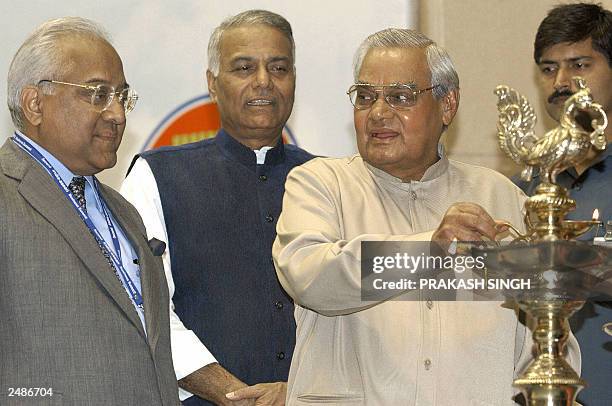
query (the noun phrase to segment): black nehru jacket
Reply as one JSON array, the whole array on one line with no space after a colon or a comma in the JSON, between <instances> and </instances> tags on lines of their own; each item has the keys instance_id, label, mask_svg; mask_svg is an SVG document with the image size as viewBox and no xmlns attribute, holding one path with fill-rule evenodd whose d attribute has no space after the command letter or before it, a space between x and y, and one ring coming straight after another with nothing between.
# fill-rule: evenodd
<instances>
[{"instance_id":1,"label":"black nehru jacket","mask_svg":"<svg viewBox=\"0 0 612 406\"><path fill-rule=\"evenodd\" d=\"M176 289L173 299L176 312L186 327L194 332L223 366L247 384L287 380L289 368L295 342L295 325L292 302L278 282L272 260L271 249L276 235L275 228L281 208L286 176L292 168L314 157L296 146L279 144L267 152L264 164L257 165L255 153L221 130L215 138L177 147L166 147L141 154L152 170L159 190L168 236L173 277ZM184 405L203 405L208 403L194 396L185 401Z\"/></svg>"}]
</instances>

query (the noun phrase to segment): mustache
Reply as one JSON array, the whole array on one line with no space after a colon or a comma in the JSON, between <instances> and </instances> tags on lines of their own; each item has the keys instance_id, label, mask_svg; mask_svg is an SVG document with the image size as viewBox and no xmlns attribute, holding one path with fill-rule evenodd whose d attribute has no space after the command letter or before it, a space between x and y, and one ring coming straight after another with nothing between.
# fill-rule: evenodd
<instances>
[{"instance_id":1,"label":"mustache","mask_svg":"<svg viewBox=\"0 0 612 406\"><path fill-rule=\"evenodd\" d=\"M555 91L547 98L548 103L553 103L557 98L564 97L569 97L573 95L572 91L568 89L564 89L562 90Z\"/></svg>"}]
</instances>

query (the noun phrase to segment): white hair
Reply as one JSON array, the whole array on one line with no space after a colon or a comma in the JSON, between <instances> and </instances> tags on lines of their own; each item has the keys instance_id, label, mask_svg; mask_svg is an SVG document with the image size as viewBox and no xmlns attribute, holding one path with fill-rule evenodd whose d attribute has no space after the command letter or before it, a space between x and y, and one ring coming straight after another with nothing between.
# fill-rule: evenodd
<instances>
[{"instance_id":1,"label":"white hair","mask_svg":"<svg viewBox=\"0 0 612 406\"><path fill-rule=\"evenodd\" d=\"M374 48L421 48L425 50L427 61L431 76L431 86L437 86L432 92L435 97L439 99L451 91L459 88L459 78L452 61L446 50L439 46L433 41L418 31L407 29L389 28L370 35L362 42L357 51L354 58L354 78L356 82L363 62L368 52Z\"/></svg>"},{"instance_id":2,"label":"white hair","mask_svg":"<svg viewBox=\"0 0 612 406\"><path fill-rule=\"evenodd\" d=\"M102 40L110 44L110 37L103 28L93 21L79 17L65 17L47 21L38 27L25 41L14 56L9 69L7 81L7 103L15 127L21 131L25 130L25 119L21 106L21 93L25 86L37 85L41 80L61 80L62 70L62 55L58 45L60 40L68 36L79 36L90 37Z\"/></svg>"},{"instance_id":3,"label":"white hair","mask_svg":"<svg viewBox=\"0 0 612 406\"><path fill-rule=\"evenodd\" d=\"M291 25L285 18L275 13L265 10L248 10L224 20L213 32L209 40L208 49L208 69L212 72L214 76L218 75L220 67L221 51L220 46L222 35L227 31L231 29L245 26L266 25L278 30L290 41L293 63L295 63L295 45Z\"/></svg>"}]
</instances>

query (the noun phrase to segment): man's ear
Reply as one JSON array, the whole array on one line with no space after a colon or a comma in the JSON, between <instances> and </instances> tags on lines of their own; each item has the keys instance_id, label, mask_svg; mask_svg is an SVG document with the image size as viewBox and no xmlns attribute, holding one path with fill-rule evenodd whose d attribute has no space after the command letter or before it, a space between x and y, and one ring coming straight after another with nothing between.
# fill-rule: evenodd
<instances>
[{"instance_id":1,"label":"man's ear","mask_svg":"<svg viewBox=\"0 0 612 406\"><path fill-rule=\"evenodd\" d=\"M207 84L210 96L212 101L215 102L217 101L216 93L217 93L216 85L216 81L217 79L214 75L210 70L207 70L206 73Z\"/></svg>"},{"instance_id":2,"label":"man's ear","mask_svg":"<svg viewBox=\"0 0 612 406\"><path fill-rule=\"evenodd\" d=\"M20 99L20 103L24 117L29 123L31 125L35 127L41 124L42 118L42 92L38 87L32 86L27 86L22 89Z\"/></svg>"},{"instance_id":3,"label":"man's ear","mask_svg":"<svg viewBox=\"0 0 612 406\"><path fill-rule=\"evenodd\" d=\"M445 95L443 97L441 101L442 102L443 122L445 126L449 126L453 119L458 109L459 102L460 96L459 89L455 89L450 91Z\"/></svg>"}]
</instances>

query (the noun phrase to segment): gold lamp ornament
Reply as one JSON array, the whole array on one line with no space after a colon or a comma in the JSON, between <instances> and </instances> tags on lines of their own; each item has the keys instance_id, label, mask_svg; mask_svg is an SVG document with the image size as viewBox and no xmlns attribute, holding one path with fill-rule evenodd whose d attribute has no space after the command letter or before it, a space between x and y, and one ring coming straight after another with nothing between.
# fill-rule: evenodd
<instances>
[{"instance_id":1,"label":"gold lamp ornament","mask_svg":"<svg viewBox=\"0 0 612 406\"><path fill-rule=\"evenodd\" d=\"M589 89L582 77L574 77L573 80L578 90L566 100L558 126L540 138L536 136L534 130L537 119L533 108L524 96L508 86L499 86L494 90L498 98L498 139L500 148L515 162L524 167L521 176L524 180L530 181L535 169L539 168L541 181L534 194L527 200L525 221L528 230L527 235L523 235L523 239L530 241L547 241L561 239L572 239L587 232L591 227L601 223L596 220L574 221L564 219L568 212L575 209L577 203L569 195L566 189L555 183L557 174L583 161L592 148L600 152L606 148L606 138L604 132L608 122L607 117L600 104L594 103ZM588 132L576 121L579 114L591 118L590 126L594 129Z\"/></svg>"},{"instance_id":2,"label":"gold lamp ornament","mask_svg":"<svg viewBox=\"0 0 612 406\"><path fill-rule=\"evenodd\" d=\"M506 292L508 296L515 300L533 322L533 335L536 357L514 382L514 386L520 388L529 406L573 406L577 393L586 385L564 358L565 345L569 335L568 318L581 307L596 286L606 285L612 279L612 248L572 240L602 222L597 219L572 221L564 219L568 212L575 209L576 203L565 188L555 183L557 174L585 159L591 150L603 150L606 146L604 131L607 125L607 117L601 106L594 102L583 78L575 77L573 81L577 90L565 103L559 126L540 137L535 135L536 114L526 98L510 87L498 86L495 90L498 100L498 138L501 149L513 160L524 167L522 177L529 181L537 169L542 180L534 195L525 202L525 234L520 233L511 224L507 224L517 235L514 243L506 246L472 249L478 255L484 255L487 272L498 275L528 277L533 283L528 291Z\"/></svg>"}]
</instances>

